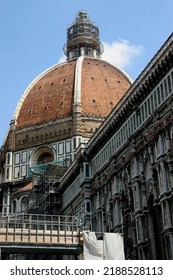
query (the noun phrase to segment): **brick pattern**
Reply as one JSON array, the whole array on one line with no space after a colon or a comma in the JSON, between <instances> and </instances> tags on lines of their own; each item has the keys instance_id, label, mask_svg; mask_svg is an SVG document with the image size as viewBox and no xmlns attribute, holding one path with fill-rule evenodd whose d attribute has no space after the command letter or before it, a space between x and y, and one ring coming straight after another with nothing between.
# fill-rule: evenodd
<instances>
[{"instance_id":1,"label":"brick pattern","mask_svg":"<svg viewBox=\"0 0 173 280\"><path fill-rule=\"evenodd\" d=\"M63 118L72 114L73 94L73 87L75 71L75 66L76 62L73 61L56 68L51 71L43 76L32 88L28 94L21 107L17 121L17 128L20 128L37 124L42 123L61 118Z\"/></svg>"},{"instance_id":2,"label":"brick pattern","mask_svg":"<svg viewBox=\"0 0 173 280\"><path fill-rule=\"evenodd\" d=\"M28 94L21 107L17 121L17 128L21 128L31 126L36 124L43 123L53 120L60 119L68 116L72 116L74 93L75 70L76 60L74 60L60 66L47 73L41 78L38 81L31 89ZM129 87L130 83L123 75L110 64L98 59L85 58L83 62L82 69L81 97L82 109L82 114L84 115L102 117L106 117Z\"/></svg>"},{"instance_id":3,"label":"brick pattern","mask_svg":"<svg viewBox=\"0 0 173 280\"><path fill-rule=\"evenodd\" d=\"M125 76L114 67L110 64L102 60L94 59L89 59L85 58L82 69L82 91L81 89L82 95L81 101L82 105L82 113L89 116L106 117L118 102L125 93L130 86L130 83Z\"/></svg>"}]
</instances>

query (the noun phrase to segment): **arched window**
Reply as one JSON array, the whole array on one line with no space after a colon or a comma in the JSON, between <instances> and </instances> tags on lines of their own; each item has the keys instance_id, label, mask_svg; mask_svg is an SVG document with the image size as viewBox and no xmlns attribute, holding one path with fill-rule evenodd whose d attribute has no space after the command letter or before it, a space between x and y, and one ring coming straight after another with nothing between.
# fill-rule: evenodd
<instances>
[{"instance_id":1,"label":"arched window","mask_svg":"<svg viewBox=\"0 0 173 280\"><path fill-rule=\"evenodd\" d=\"M87 204L87 208L86 206L87 209L87 212L91 212L90 206L90 202L88 200Z\"/></svg>"},{"instance_id":2,"label":"arched window","mask_svg":"<svg viewBox=\"0 0 173 280\"><path fill-rule=\"evenodd\" d=\"M26 211L28 208L28 199L26 196L22 198L21 201L21 212L26 212Z\"/></svg>"},{"instance_id":3,"label":"arched window","mask_svg":"<svg viewBox=\"0 0 173 280\"><path fill-rule=\"evenodd\" d=\"M13 205L13 213L16 213L16 200L14 200Z\"/></svg>"},{"instance_id":4,"label":"arched window","mask_svg":"<svg viewBox=\"0 0 173 280\"><path fill-rule=\"evenodd\" d=\"M163 257L163 251L162 242L161 238L163 229L163 222L161 210L161 206L157 204L157 208L154 204L154 195L152 194L151 193L148 199L148 204L147 204L149 212L148 225L148 235L149 241L151 245L151 249L152 259L162 259Z\"/></svg>"}]
</instances>

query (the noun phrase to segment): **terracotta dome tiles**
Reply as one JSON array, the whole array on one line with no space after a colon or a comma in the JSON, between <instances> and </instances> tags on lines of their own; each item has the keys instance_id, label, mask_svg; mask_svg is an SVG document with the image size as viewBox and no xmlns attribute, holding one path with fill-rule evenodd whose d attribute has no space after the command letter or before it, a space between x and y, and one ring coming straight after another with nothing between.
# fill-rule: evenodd
<instances>
[{"instance_id":1,"label":"terracotta dome tiles","mask_svg":"<svg viewBox=\"0 0 173 280\"><path fill-rule=\"evenodd\" d=\"M72 114L73 94L73 86L74 78L75 62L71 62L71 65L67 64L58 67L49 72L42 77L31 89L28 93L21 107L17 120L17 127L19 128L49 121L68 116Z\"/></svg>"},{"instance_id":2,"label":"terracotta dome tiles","mask_svg":"<svg viewBox=\"0 0 173 280\"><path fill-rule=\"evenodd\" d=\"M83 63L82 72L82 84L81 88L82 96L81 101L83 108L83 114L90 115L95 115L103 117L106 117L124 94L127 90L129 88L130 84L129 80L122 75L117 69L105 61L99 60L85 59Z\"/></svg>"},{"instance_id":3,"label":"terracotta dome tiles","mask_svg":"<svg viewBox=\"0 0 173 280\"><path fill-rule=\"evenodd\" d=\"M17 119L17 128L21 128L54 120L72 116L73 112L74 91L76 60L70 61L63 64L57 65L41 76L28 92L21 106ZM80 98L82 106L82 115L92 115L105 118L110 112L130 86L130 81L123 73L109 63L98 59L84 58L82 63L81 72L81 81Z\"/></svg>"}]
</instances>

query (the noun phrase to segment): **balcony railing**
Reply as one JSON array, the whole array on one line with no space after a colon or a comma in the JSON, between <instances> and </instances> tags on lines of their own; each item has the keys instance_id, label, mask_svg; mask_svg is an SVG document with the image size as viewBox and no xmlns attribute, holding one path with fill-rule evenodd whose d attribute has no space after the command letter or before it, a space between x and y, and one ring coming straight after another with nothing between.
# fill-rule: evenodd
<instances>
[{"instance_id":1,"label":"balcony railing","mask_svg":"<svg viewBox=\"0 0 173 280\"><path fill-rule=\"evenodd\" d=\"M44 215L30 214L32 215L24 214L19 214L15 215L11 214L7 216L0 215L0 244L9 243L25 243L52 245L56 245L60 244L64 245L68 244L69 245L76 245L80 243L80 230L77 223L75 217L71 216L49 215Z\"/></svg>"}]
</instances>

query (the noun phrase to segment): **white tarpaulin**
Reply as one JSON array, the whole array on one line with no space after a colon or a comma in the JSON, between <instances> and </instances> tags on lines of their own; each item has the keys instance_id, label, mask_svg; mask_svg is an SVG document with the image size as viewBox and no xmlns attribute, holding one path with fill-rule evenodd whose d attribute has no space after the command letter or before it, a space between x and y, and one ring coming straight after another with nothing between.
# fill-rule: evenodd
<instances>
[{"instance_id":1,"label":"white tarpaulin","mask_svg":"<svg viewBox=\"0 0 173 280\"><path fill-rule=\"evenodd\" d=\"M125 259L124 255L124 251L123 238L119 233L104 233L103 238L103 259L108 260L123 260Z\"/></svg>"},{"instance_id":2,"label":"white tarpaulin","mask_svg":"<svg viewBox=\"0 0 173 280\"><path fill-rule=\"evenodd\" d=\"M104 233L103 236L103 240L97 240L96 236L94 232L86 231L88 232L83 232L83 259L86 260L125 260L124 256L123 237L118 233Z\"/></svg>"},{"instance_id":3,"label":"white tarpaulin","mask_svg":"<svg viewBox=\"0 0 173 280\"><path fill-rule=\"evenodd\" d=\"M96 260L103 259L103 241L97 240L95 233L93 232L87 231L89 232L83 232L83 254L84 260Z\"/></svg>"}]
</instances>

